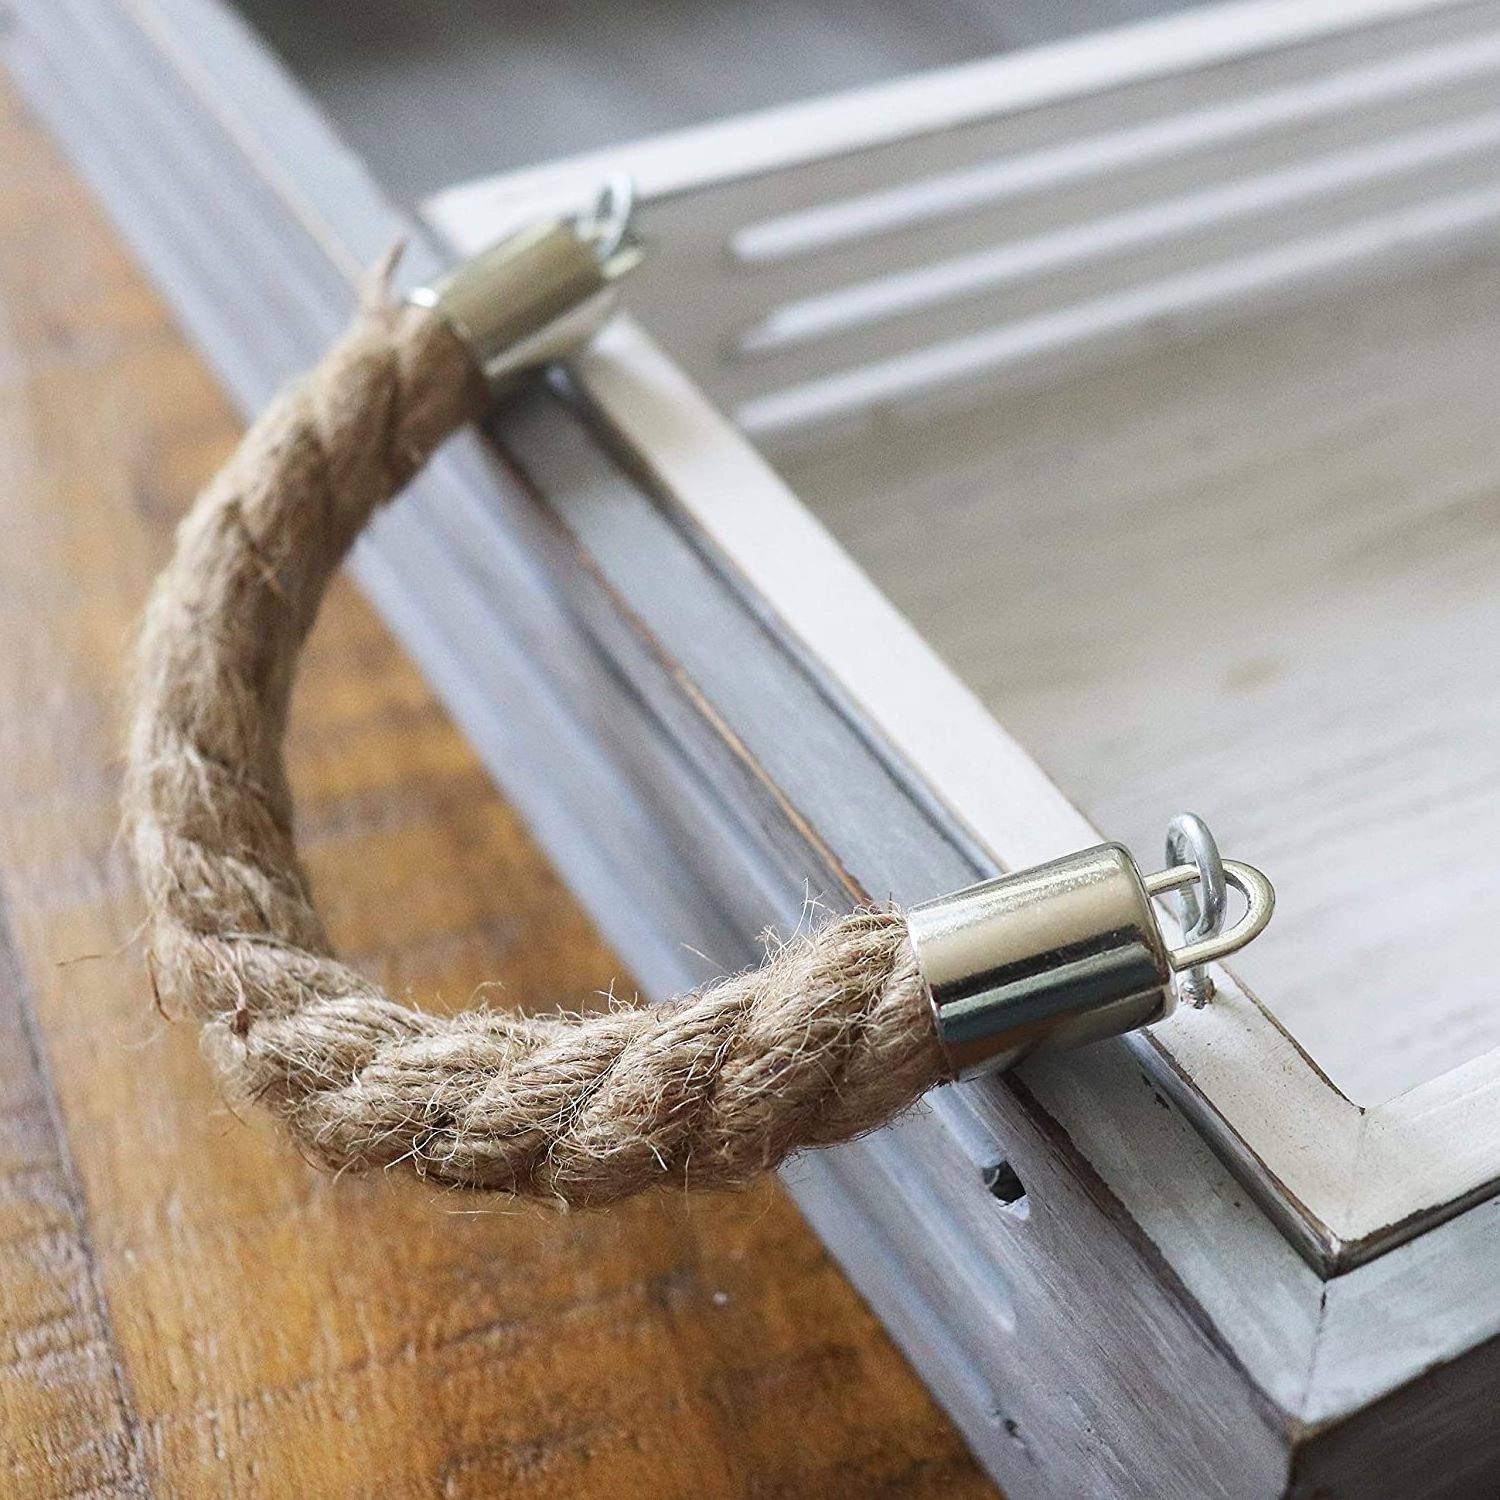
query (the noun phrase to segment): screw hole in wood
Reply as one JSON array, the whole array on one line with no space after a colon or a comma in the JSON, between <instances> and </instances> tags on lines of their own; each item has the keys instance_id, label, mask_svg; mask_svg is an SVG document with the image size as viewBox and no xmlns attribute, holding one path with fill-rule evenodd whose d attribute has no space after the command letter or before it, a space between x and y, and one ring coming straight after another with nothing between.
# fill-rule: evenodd
<instances>
[{"instance_id":1,"label":"screw hole in wood","mask_svg":"<svg viewBox=\"0 0 1500 1500\"><path fill-rule=\"evenodd\" d=\"M986 1190L1010 1212L1023 1217L1029 1213L1029 1202L1025 1185L1008 1160L1001 1159L981 1169L981 1179Z\"/></svg>"}]
</instances>

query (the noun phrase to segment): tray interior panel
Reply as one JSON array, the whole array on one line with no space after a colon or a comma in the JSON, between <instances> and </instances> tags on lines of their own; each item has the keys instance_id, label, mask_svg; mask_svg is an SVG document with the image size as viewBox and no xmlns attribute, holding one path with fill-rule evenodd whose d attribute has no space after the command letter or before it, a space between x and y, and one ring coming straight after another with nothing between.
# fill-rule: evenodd
<instances>
[{"instance_id":1,"label":"tray interior panel","mask_svg":"<svg viewBox=\"0 0 1500 1500\"><path fill-rule=\"evenodd\" d=\"M1148 353L948 411L892 411L777 461L794 488L1100 829L1155 860L1165 819L1182 807L1207 816L1225 847L1262 863L1282 899L1274 926L1235 966L1338 1085L1362 1104L1380 1101L1500 1043L1500 1010L1489 960L1500 847L1500 262L1483 255L1402 280L1359 287L1238 326L1179 340L1165 331Z\"/></svg>"}]
</instances>

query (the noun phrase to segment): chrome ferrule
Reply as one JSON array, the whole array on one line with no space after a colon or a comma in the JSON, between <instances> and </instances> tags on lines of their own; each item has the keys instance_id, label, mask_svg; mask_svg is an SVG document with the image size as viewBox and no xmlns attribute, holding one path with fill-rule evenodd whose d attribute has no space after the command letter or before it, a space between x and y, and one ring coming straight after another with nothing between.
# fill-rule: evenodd
<instances>
[{"instance_id":1,"label":"chrome ferrule","mask_svg":"<svg viewBox=\"0 0 1500 1500\"><path fill-rule=\"evenodd\" d=\"M594 335L615 309L617 281L641 261L642 252L631 231L632 200L628 181L608 183L590 212L571 217L555 217L528 224L439 279L410 293L409 302L435 310L447 323L495 392L503 389L520 374L562 358Z\"/></svg>"},{"instance_id":2,"label":"chrome ferrule","mask_svg":"<svg viewBox=\"0 0 1500 1500\"><path fill-rule=\"evenodd\" d=\"M1274 891L1260 871L1234 861L1220 861L1210 841L1213 870L1182 864L1144 877L1125 847L1107 843L916 906L906 914L911 942L931 999L935 1026L953 1077L961 1079L1009 1067L1036 1050L1071 1048L1165 1020L1177 1006L1176 972L1196 970L1242 947L1266 927L1274 905ZM1187 942L1173 949L1159 924L1153 897L1212 881L1233 885L1245 898L1245 912L1232 928L1223 931L1223 901L1218 901L1212 932L1205 928L1194 903Z\"/></svg>"}]
</instances>

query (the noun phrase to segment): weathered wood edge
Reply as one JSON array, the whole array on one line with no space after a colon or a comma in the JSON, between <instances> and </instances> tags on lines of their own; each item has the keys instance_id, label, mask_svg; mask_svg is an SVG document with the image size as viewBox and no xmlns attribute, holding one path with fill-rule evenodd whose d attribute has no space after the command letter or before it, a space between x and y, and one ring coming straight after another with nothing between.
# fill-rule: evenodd
<instances>
[{"instance_id":1,"label":"weathered wood edge","mask_svg":"<svg viewBox=\"0 0 1500 1500\"><path fill-rule=\"evenodd\" d=\"M29 58L29 68L24 46L17 52L13 37L10 52L13 62L20 58L20 71L26 75L34 97L45 103L45 97L58 80L38 77L37 64L42 60L34 54ZM339 296L330 292L330 307L312 317L304 331L308 337L315 339L323 336L323 325L337 321L347 300L347 288ZM140 190L137 184L110 184L117 211ZM49 110L62 133L73 137L70 142L76 151L80 148L77 121L58 121L56 107ZM91 164L96 181L109 173L112 163L96 154ZM184 286L192 284L193 274L202 275L202 267L179 267ZM144 252L153 256L171 252L171 246L158 243L144 245ZM1439 1249L1439 1242L1447 1238L1447 1234L1437 1233L1424 1237L1424 1242L1436 1253ZM242 328L234 330L231 346L239 349L251 331ZM142 237L149 238L153 232L148 224L136 218L137 245ZM254 362L262 372L258 378L264 380L264 349ZM305 286L306 266L300 269L295 285ZM248 379L250 367L248 363L241 366L240 380ZM305 306L299 311L310 315L314 310ZM255 248L264 249L266 242L262 240ZM330 277L330 287L337 282L338 277ZM209 316L201 304L200 315ZM136 207L139 211L143 204L136 199ZM145 201L147 209L150 204L149 193ZM58 96L52 95L55 107ZM157 261L157 269L161 270L161 263ZM200 337L205 330L199 327Z\"/></svg>"},{"instance_id":2,"label":"weathered wood edge","mask_svg":"<svg viewBox=\"0 0 1500 1500\"><path fill-rule=\"evenodd\" d=\"M1500 1385L1500 1282L1494 1274L1495 1247L1500 1241L1500 1200L1492 1200L1443 1227L1328 1283L1292 1467L1292 1494L1310 1500L1347 1495L1352 1500L1406 1500L1415 1494L1439 1500L1491 1500L1500 1474L1500 1422L1496 1421L1496 1392Z\"/></svg>"}]
</instances>

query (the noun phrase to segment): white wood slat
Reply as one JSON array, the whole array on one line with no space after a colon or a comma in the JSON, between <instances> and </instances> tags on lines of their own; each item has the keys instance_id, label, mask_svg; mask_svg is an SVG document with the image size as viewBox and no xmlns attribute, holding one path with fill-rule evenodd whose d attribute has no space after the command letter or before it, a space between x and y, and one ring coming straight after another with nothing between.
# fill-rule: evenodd
<instances>
[{"instance_id":1,"label":"white wood slat","mask_svg":"<svg viewBox=\"0 0 1500 1500\"><path fill-rule=\"evenodd\" d=\"M1051 192L1080 181L1090 182L1147 164L1294 126L1303 136L1312 123L1344 118L1358 109L1413 97L1423 98L1455 82L1492 77L1500 67L1500 34L1490 33L1376 60L1275 89L995 159L745 225L730 235L730 247L739 262L755 265L791 259L955 217L1040 192Z\"/></svg>"},{"instance_id":2,"label":"white wood slat","mask_svg":"<svg viewBox=\"0 0 1500 1500\"><path fill-rule=\"evenodd\" d=\"M1295 238L1006 323L912 349L741 400L731 408L739 428L781 450L792 437L803 447L881 422L920 399L940 397L945 403L975 405L991 397L994 378L1020 372L1028 385L1038 383L1059 370L1058 356L1069 355L1078 364L1096 364L1158 341L1165 325L1180 339L1236 322L1318 289L1401 270L1424 255L1449 253L1489 237L1500 218L1500 179L1343 224L1324 233Z\"/></svg>"},{"instance_id":3,"label":"white wood slat","mask_svg":"<svg viewBox=\"0 0 1500 1500\"><path fill-rule=\"evenodd\" d=\"M1027 281L1056 276L1078 266L1145 248L1158 266L1173 240L1282 210L1315 208L1326 197L1421 171L1427 183L1434 169L1480 155L1492 156L1500 139L1500 109L1488 111L1356 148L1303 159L1283 167L1060 228L1028 239L1015 239L967 255L940 259L782 304L739 337L739 351L756 354L864 328Z\"/></svg>"}]
</instances>

